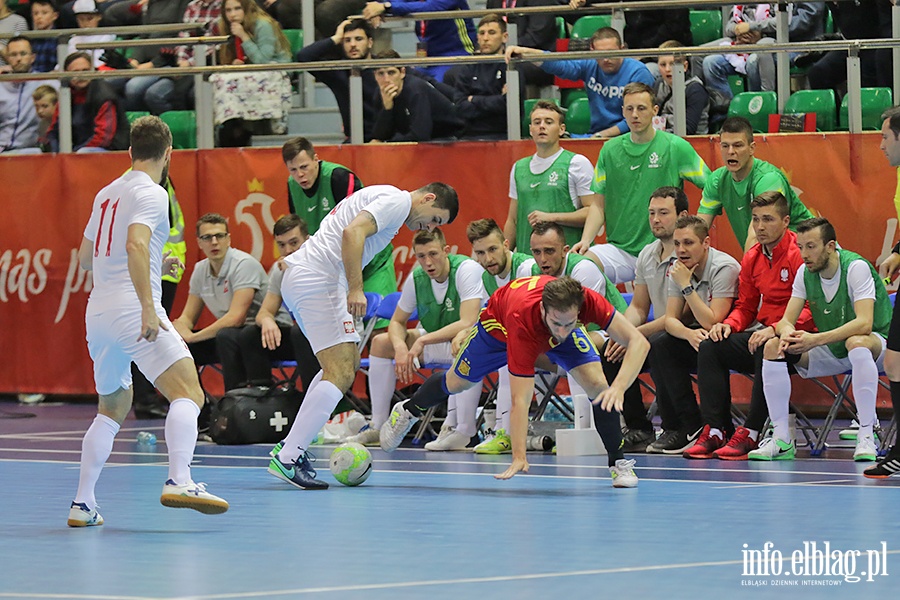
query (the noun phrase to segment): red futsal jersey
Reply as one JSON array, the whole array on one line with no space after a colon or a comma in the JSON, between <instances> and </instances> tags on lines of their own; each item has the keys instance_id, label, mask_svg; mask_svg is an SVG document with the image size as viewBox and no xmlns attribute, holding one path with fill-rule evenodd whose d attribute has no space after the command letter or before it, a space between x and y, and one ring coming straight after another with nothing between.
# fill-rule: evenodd
<instances>
[{"instance_id":1,"label":"red futsal jersey","mask_svg":"<svg viewBox=\"0 0 900 600\"><path fill-rule=\"evenodd\" d=\"M480 317L480 324L491 336L507 345L508 364L510 372L519 376L534 375L534 365L537 357L558 345L553 338L542 317L540 305L544 286L556 278L541 275L517 279L494 292ZM579 312L579 325L593 323L604 329L608 327L616 311L604 297L590 289L584 288L584 302Z\"/></svg>"}]
</instances>

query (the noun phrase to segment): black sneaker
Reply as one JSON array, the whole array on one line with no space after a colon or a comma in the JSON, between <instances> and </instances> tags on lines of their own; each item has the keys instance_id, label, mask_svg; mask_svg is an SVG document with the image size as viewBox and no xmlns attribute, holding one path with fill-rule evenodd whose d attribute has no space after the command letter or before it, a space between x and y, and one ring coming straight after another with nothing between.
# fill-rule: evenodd
<instances>
[{"instance_id":1,"label":"black sneaker","mask_svg":"<svg viewBox=\"0 0 900 600\"><path fill-rule=\"evenodd\" d=\"M896 444L885 457L876 465L865 470L863 474L866 478L881 479L886 479L900 472L900 444Z\"/></svg>"},{"instance_id":2,"label":"black sneaker","mask_svg":"<svg viewBox=\"0 0 900 600\"><path fill-rule=\"evenodd\" d=\"M648 446L647 452L651 452L667 454L682 454L684 450L690 447L697 438L702 428L695 430L679 430L672 432L664 439L662 437L654 443ZM649 448L655 448L652 452Z\"/></svg>"},{"instance_id":3,"label":"black sneaker","mask_svg":"<svg viewBox=\"0 0 900 600\"><path fill-rule=\"evenodd\" d=\"M656 441L649 443L645 450L648 453L664 453L665 448L673 447L679 434L678 430L664 430Z\"/></svg>"},{"instance_id":4,"label":"black sneaker","mask_svg":"<svg viewBox=\"0 0 900 600\"><path fill-rule=\"evenodd\" d=\"M628 430L624 433L623 440L623 452L627 453L644 452L650 444L656 441L655 431L651 430L645 430L636 429L632 430Z\"/></svg>"}]
</instances>

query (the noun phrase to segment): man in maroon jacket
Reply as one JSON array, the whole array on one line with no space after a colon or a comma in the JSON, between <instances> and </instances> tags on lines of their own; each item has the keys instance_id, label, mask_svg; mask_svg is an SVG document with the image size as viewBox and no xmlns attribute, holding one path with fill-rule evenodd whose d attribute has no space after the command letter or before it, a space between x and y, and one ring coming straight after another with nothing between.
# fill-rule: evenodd
<instances>
[{"instance_id":1,"label":"man in maroon jacket","mask_svg":"<svg viewBox=\"0 0 900 600\"><path fill-rule=\"evenodd\" d=\"M794 233L788 229L790 222L789 206L784 195L775 190L759 194L751 203L752 225L758 241L743 257L739 285L739 294L733 309L724 321L713 326L709 332L709 338L700 344L698 359L698 385L702 414L705 425L697 442L683 453L685 458L702 459L746 460L748 452L757 447L759 434L768 415L761 379L756 376L752 389L750 410L744 425L733 432L731 416L730 370L751 374L760 373L764 343L775 336L774 326L781 318L791 296L792 283L799 266L803 264ZM812 331L814 327L809 309L804 308L797 323L797 329Z\"/></svg>"}]
</instances>

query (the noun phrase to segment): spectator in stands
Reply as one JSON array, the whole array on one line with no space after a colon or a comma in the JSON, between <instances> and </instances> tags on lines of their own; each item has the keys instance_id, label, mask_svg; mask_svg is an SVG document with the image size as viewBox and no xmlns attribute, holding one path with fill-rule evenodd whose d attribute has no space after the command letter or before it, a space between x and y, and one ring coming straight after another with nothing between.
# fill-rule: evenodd
<instances>
[{"instance_id":1,"label":"spectator in stands","mask_svg":"<svg viewBox=\"0 0 900 600\"><path fill-rule=\"evenodd\" d=\"M656 337L665 334L668 274L670 266L676 260L674 238L675 225L679 218L688 215L688 199L683 190L677 187L665 186L652 192L648 208L648 216L651 230L656 239L642 250L637 258L633 297L623 314L652 344ZM655 431L644 406L639 382L635 382L625 393L622 414L626 429L623 433L623 452L644 452L649 444L656 441ZM618 376L625 348L610 339L600 350L605 375L608 381L613 381ZM656 389L656 395L666 394L666 388ZM672 403L664 399L661 404L668 406Z\"/></svg>"},{"instance_id":2,"label":"spectator in stands","mask_svg":"<svg viewBox=\"0 0 900 600\"><path fill-rule=\"evenodd\" d=\"M264 71L249 73L216 73L209 77L214 90L214 123L221 126L219 133L219 146L249 146L251 134L285 133L287 128L287 116L291 102L291 88L287 74L282 71ZM230 40L219 48L219 62L225 65L280 63L291 62L290 45L277 22L260 10L254 0L224 0L219 29L230 34Z\"/></svg>"},{"instance_id":3,"label":"spectator in stands","mask_svg":"<svg viewBox=\"0 0 900 600\"><path fill-rule=\"evenodd\" d=\"M79 152L95 152L111 150L124 150L128 148L129 140L129 126L125 112L121 106L119 97L111 85L100 79L88 80L75 77L70 82L72 93L72 131L73 149ZM77 52L66 57L63 70L74 73L93 70L90 54ZM48 132L49 146L52 152L59 152L59 111L57 110Z\"/></svg>"},{"instance_id":4,"label":"spectator in stands","mask_svg":"<svg viewBox=\"0 0 900 600\"><path fill-rule=\"evenodd\" d=\"M0 0L0 33L6 33L18 35L28 30L27 22L23 17L12 12L7 5L7 0ZM7 65L6 52L7 39L0 38L0 66Z\"/></svg>"},{"instance_id":5,"label":"spectator in stands","mask_svg":"<svg viewBox=\"0 0 900 600\"><path fill-rule=\"evenodd\" d=\"M744 117L730 117L724 122L720 131L720 151L725 164L710 175L704 188L698 214L711 228L714 218L725 210L732 229L742 249L746 252L757 242L753 228L750 206L752 199L767 191L778 191L787 198L790 209L790 226L793 231L799 223L813 216L796 194L782 171L774 165L754 157L755 147L752 126Z\"/></svg>"},{"instance_id":6,"label":"spectator in stands","mask_svg":"<svg viewBox=\"0 0 900 600\"><path fill-rule=\"evenodd\" d=\"M552 14L534 14L530 15L510 15L503 17L506 22L513 23L517 29L517 45L548 51L555 51L558 37L557 15ZM526 85L543 87L553 85L553 76L531 62L517 66L522 82ZM526 8L546 6L555 6L559 4L559 0L487 0L486 9Z\"/></svg>"},{"instance_id":7,"label":"spectator in stands","mask_svg":"<svg viewBox=\"0 0 900 600\"><path fill-rule=\"evenodd\" d=\"M240 386L243 382L244 365L237 361L232 361L233 356L219 352L217 338L228 328L239 328L253 324L266 293L268 280L265 270L255 258L244 252L231 247L227 220L221 214L207 213L197 221L197 236L199 245L206 258L196 263L190 279L190 290L182 313L172 324L187 344L198 366L222 362L224 383L226 391ZM216 319L213 323L199 330L194 330L205 306Z\"/></svg>"},{"instance_id":8,"label":"spectator in stands","mask_svg":"<svg viewBox=\"0 0 900 600\"><path fill-rule=\"evenodd\" d=\"M100 26L102 19L102 13L94 0L77 0L72 7L78 24L78 28L96 28ZM68 41L68 51L69 55L78 51L77 45L83 43L97 43L115 41L116 37L114 34L73 35ZM101 57L105 51L101 49L86 51L90 58L95 69L104 65Z\"/></svg>"},{"instance_id":9,"label":"spectator in stands","mask_svg":"<svg viewBox=\"0 0 900 600\"><path fill-rule=\"evenodd\" d=\"M892 310L887 291L874 267L858 254L838 247L833 226L825 218L817 217L798 224L797 240L804 263L798 269L789 301L782 318L774 328L777 336L766 342L761 372L763 387L774 431L772 437L764 440L748 455L751 460L792 460L795 454L795 446L789 427L790 373L798 373L805 379L851 372L853 396L858 413L859 428L853 457L855 461L876 461L877 450L873 429L877 423L876 400L879 374L882 370ZM794 326L807 302L818 332L800 331Z\"/></svg>"},{"instance_id":10,"label":"spectator in stands","mask_svg":"<svg viewBox=\"0 0 900 600\"><path fill-rule=\"evenodd\" d=\"M689 8L674 8L676 9L636 10L625 11L624 43L629 49L642 49L659 47L664 41L673 39L684 40L688 46L693 44L689 12ZM579 8L589 4L596 4L600 1L576 0L570 0L568 3L571 8ZM639 2L642 0L623 0L627 2Z\"/></svg>"},{"instance_id":11,"label":"spectator in stands","mask_svg":"<svg viewBox=\"0 0 900 600\"><path fill-rule=\"evenodd\" d=\"M342 20L332 36L318 41L299 50L296 57L297 62L312 62L322 60L365 60L370 58L374 40L374 31L370 23L363 18ZM328 71L310 71L317 80L327 85L334 95L342 118L344 136L350 138L350 113L349 70L330 70ZM372 69L360 69L363 91L363 117L364 141L370 141L375 114L375 99L379 89Z\"/></svg>"},{"instance_id":12,"label":"spectator in stands","mask_svg":"<svg viewBox=\"0 0 900 600\"><path fill-rule=\"evenodd\" d=\"M0 82L0 153L39 153L38 142L40 120L36 112L31 94L44 83L40 81ZM18 36L10 39L6 48L6 56L9 63L0 72L6 71L18 74L31 72L34 58L30 42L27 38Z\"/></svg>"},{"instance_id":13,"label":"spectator in stands","mask_svg":"<svg viewBox=\"0 0 900 600\"><path fill-rule=\"evenodd\" d=\"M672 133L674 129L673 68L676 62L683 64L685 72L685 92L686 134L691 135L708 133L709 94L699 77L690 73L690 62L685 55L662 55L656 58L660 74L654 85L654 92L660 107L659 115L665 119L665 131ZM679 41L669 40L660 45L661 49L681 47L686 45Z\"/></svg>"},{"instance_id":14,"label":"spectator in stands","mask_svg":"<svg viewBox=\"0 0 900 600\"><path fill-rule=\"evenodd\" d=\"M35 38L30 41L35 55L35 60L32 70L36 72L49 72L56 68L58 61L57 49L58 40L54 38ZM37 31L43 31L55 29L59 13L55 0L31 0L31 10L33 29Z\"/></svg>"},{"instance_id":15,"label":"spectator in stands","mask_svg":"<svg viewBox=\"0 0 900 600\"><path fill-rule=\"evenodd\" d=\"M760 52L751 54L732 54L710 55L703 59L703 77L708 89L713 90L727 100L733 96L727 76L739 74L747 76L748 90L753 91L775 90L775 54ZM734 5L731 9L731 17L725 25L726 38L712 44L720 45L743 44L773 44L776 33L775 5L770 4ZM826 10L823 2L798 2L789 4L789 41L794 42L810 40L823 34Z\"/></svg>"},{"instance_id":16,"label":"spectator in stands","mask_svg":"<svg viewBox=\"0 0 900 600\"><path fill-rule=\"evenodd\" d=\"M478 318L483 300L487 297L482 281L483 269L467 256L451 253L441 229L417 232L412 241L417 264L406 280L387 332L375 336L371 344L369 373L372 407L372 422L355 440L362 443L378 444L380 426L387 420L391 407L391 401L398 379L405 385L413 383L418 364L452 362L451 340L461 331L470 329ZM427 451L465 450L476 431L476 411L481 395L479 386L450 397L447 417L437 439L425 445ZM418 313L419 327L407 329L408 319L414 312Z\"/></svg>"},{"instance_id":17,"label":"spectator in stands","mask_svg":"<svg viewBox=\"0 0 900 600\"><path fill-rule=\"evenodd\" d=\"M231 365L235 372L230 375L236 380L251 385L271 386L273 382L271 371L273 361L296 361L302 380L304 390L309 389L310 382L320 368L307 340L284 307L281 292L281 284L286 266L282 259L297 250L309 236L305 221L294 214L281 217L276 222L272 231L281 258L273 264L269 272L267 291L253 323L242 327L225 327L216 336L216 345L224 366ZM310 371L311 375L302 377Z\"/></svg>"},{"instance_id":18,"label":"spectator in stands","mask_svg":"<svg viewBox=\"0 0 900 600\"><path fill-rule=\"evenodd\" d=\"M757 196L751 203L753 226L759 242L744 255L741 266L738 297L733 310L723 322L713 325L709 332L709 338L699 344L697 377L704 428L695 444L684 452L685 458L700 459L719 458L727 460L746 460L748 452L756 448L768 414L763 391L761 373L764 345L775 336L775 326L782 317L791 295L791 287L798 269L803 263L796 236L788 227L790 218L787 200L781 192L771 191ZM730 370L754 375L749 411L743 425L735 431L731 416ZM813 331L815 327L808 309L804 307L796 324L798 329Z\"/></svg>"},{"instance_id":19,"label":"spectator in stands","mask_svg":"<svg viewBox=\"0 0 900 600\"><path fill-rule=\"evenodd\" d=\"M333 35L345 20L356 20L351 18L362 14L368 0L315 0L315 27L317 40L325 39Z\"/></svg>"},{"instance_id":20,"label":"spectator in stands","mask_svg":"<svg viewBox=\"0 0 900 600\"><path fill-rule=\"evenodd\" d=\"M462 134L463 122L457 115L455 107L450 99L423 78L412 76L407 77L407 69L400 66L375 68L374 75L380 89L375 97L376 112L372 135L373 141L388 142L411 141L427 141L439 138L451 138ZM374 55L379 59L401 59L396 51L390 50Z\"/></svg>"},{"instance_id":21,"label":"spectator in stands","mask_svg":"<svg viewBox=\"0 0 900 600\"><path fill-rule=\"evenodd\" d=\"M424 21L416 24L419 41L417 48L417 55L430 57L463 56L473 54L476 46L476 30L470 17L453 19ZM469 10L468 0L395 0L390 2L367 2L363 12L364 18L370 19L383 15L402 16L417 12L460 10ZM438 81L443 81L444 75L451 65L438 65L422 68L424 72Z\"/></svg>"},{"instance_id":22,"label":"spectator in stands","mask_svg":"<svg viewBox=\"0 0 900 600\"><path fill-rule=\"evenodd\" d=\"M529 131L536 148L535 154L518 160L513 166L510 173L509 209L503 232L513 250L530 253L530 240L533 227L540 222L552 222L563 226L567 245L572 245L579 241L589 206L598 201L598 196L591 190L592 170L590 161L582 155L561 148L559 141L565 130L565 113L558 105L545 100L536 101L529 117Z\"/></svg>"},{"instance_id":23,"label":"spectator in stands","mask_svg":"<svg viewBox=\"0 0 900 600\"><path fill-rule=\"evenodd\" d=\"M269 14L272 18L276 20L283 29L302 29L301 4L301 0L256 0L259 6Z\"/></svg>"},{"instance_id":24,"label":"spectator in stands","mask_svg":"<svg viewBox=\"0 0 900 600\"><path fill-rule=\"evenodd\" d=\"M627 121L622 114L622 92L628 83L640 82L652 87L653 78L645 66L638 61L630 58L615 58L611 57L594 60L563 60L537 63L547 72L566 79L575 80L583 80L591 109L591 121L590 132L596 137L614 137L628 131ZM620 35L615 29L605 27L597 30L591 37L591 49L599 51L604 50L613 51L623 48ZM524 55L539 55L544 51L520 46L509 46L506 51L507 58Z\"/></svg>"},{"instance_id":25,"label":"spectator in stands","mask_svg":"<svg viewBox=\"0 0 900 600\"><path fill-rule=\"evenodd\" d=\"M629 133L605 143L601 149L594 172L593 191L597 193L598 201L590 205L580 242L573 245L573 251L586 255L597 263L615 284L634 280L636 259L643 248L655 240L646 217L647 204L655 189L664 186L675 186L681 188L686 179L701 189L706 185L709 169L691 145L682 138L653 128L653 119L657 113L656 103L651 87L637 82L625 86L623 93L623 113L627 118ZM607 244L595 244L595 238L605 225Z\"/></svg>"},{"instance_id":26,"label":"spectator in stands","mask_svg":"<svg viewBox=\"0 0 900 600\"><path fill-rule=\"evenodd\" d=\"M49 145L47 136L54 114L57 110L58 98L58 92L53 86L45 84L36 88L32 93L32 98L36 113L39 119L38 134L38 147L43 151L48 151Z\"/></svg>"},{"instance_id":27,"label":"spectator in stands","mask_svg":"<svg viewBox=\"0 0 900 600\"><path fill-rule=\"evenodd\" d=\"M501 59L508 39L506 22L495 13L482 18L478 24L477 32L480 55L498 55L498 63L481 63L455 66L449 70L445 76L445 82L459 91L461 97L456 103L459 115L465 122L465 138L476 139L507 139L506 113L506 66Z\"/></svg>"},{"instance_id":28,"label":"spectator in stands","mask_svg":"<svg viewBox=\"0 0 900 600\"><path fill-rule=\"evenodd\" d=\"M659 413L662 418L663 434L647 447L647 453L681 454L699 435L703 421L693 390L690 373L697 368L698 347L707 338L709 330L727 316L738 293L739 264L730 255L710 247L707 223L695 216L687 216L677 219L674 236L677 259L669 268L665 333L654 338L650 355L651 374L658 390L662 386L666 393L657 397Z\"/></svg>"}]
</instances>

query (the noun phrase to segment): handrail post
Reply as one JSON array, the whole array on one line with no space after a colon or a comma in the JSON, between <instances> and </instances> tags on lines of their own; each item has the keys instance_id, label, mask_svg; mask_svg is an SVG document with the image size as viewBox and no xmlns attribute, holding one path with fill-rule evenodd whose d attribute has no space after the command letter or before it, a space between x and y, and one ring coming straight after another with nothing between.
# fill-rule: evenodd
<instances>
[{"instance_id":1,"label":"handrail post","mask_svg":"<svg viewBox=\"0 0 900 600\"><path fill-rule=\"evenodd\" d=\"M680 61L673 62L673 80L672 93L675 123L674 124L674 133L679 136L683 136L687 135L686 126L685 75L684 64Z\"/></svg>"},{"instance_id":2,"label":"handrail post","mask_svg":"<svg viewBox=\"0 0 900 600\"><path fill-rule=\"evenodd\" d=\"M58 102L59 108L58 122L59 140L59 153L71 153L73 149L72 124L72 103L71 88L68 81L63 80L60 85ZM57 50L58 68L62 71L67 55L67 41L60 38Z\"/></svg>"},{"instance_id":3,"label":"handrail post","mask_svg":"<svg viewBox=\"0 0 900 600\"><path fill-rule=\"evenodd\" d=\"M349 86L350 100L350 132L344 132L345 136L349 133L351 144L362 144L365 142L364 137L364 128L363 89L361 72L357 67L350 70Z\"/></svg>"},{"instance_id":4,"label":"handrail post","mask_svg":"<svg viewBox=\"0 0 900 600\"><path fill-rule=\"evenodd\" d=\"M861 81L860 60L857 49L851 49L848 54L847 61L847 87L849 132L853 133L862 133L861 86Z\"/></svg>"},{"instance_id":5,"label":"handrail post","mask_svg":"<svg viewBox=\"0 0 900 600\"><path fill-rule=\"evenodd\" d=\"M303 48L311 45L315 40L315 33L314 0L302 0L301 9L301 14L303 37ZM300 74L302 81L300 87L303 106L310 108L315 106L315 78L309 73L305 71ZM296 56L291 58L296 61Z\"/></svg>"},{"instance_id":6,"label":"handrail post","mask_svg":"<svg viewBox=\"0 0 900 600\"><path fill-rule=\"evenodd\" d=\"M789 53L782 51L776 54L776 86L778 107L779 113L783 112L785 105L790 94L790 66ZM776 42L780 44L789 42L789 16L786 3L778 3L776 14Z\"/></svg>"},{"instance_id":7,"label":"handrail post","mask_svg":"<svg viewBox=\"0 0 900 600\"><path fill-rule=\"evenodd\" d=\"M611 19L610 26L618 32L624 41L624 32L626 24L625 11L618 9L613 9L611 13Z\"/></svg>"},{"instance_id":8,"label":"handrail post","mask_svg":"<svg viewBox=\"0 0 900 600\"><path fill-rule=\"evenodd\" d=\"M198 149L210 149L214 147L214 109L211 86L204 78L202 74L194 74L195 112L197 143ZM208 57L206 44L197 44L193 50L196 63L203 67L208 65Z\"/></svg>"},{"instance_id":9,"label":"handrail post","mask_svg":"<svg viewBox=\"0 0 900 600\"><path fill-rule=\"evenodd\" d=\"M892 49L893 77L893 99L895 106L900 100L900 46L895 45ZM892 38L896 39L900 38L900 5L895 5L891 7L892 23Z\"/></svg>"},{"instance_id":10,"label":"handrail post","mask_svg":"<svg viewBox=\"0 0 900 600\"><path fill-rule=\"evenodd\" d=\"M521 140L520 122L521 118L520 111L520 76L517 68L511 65L507 65L507 91L506 95L508 140Z\"/></svg>"}]
</instances>

